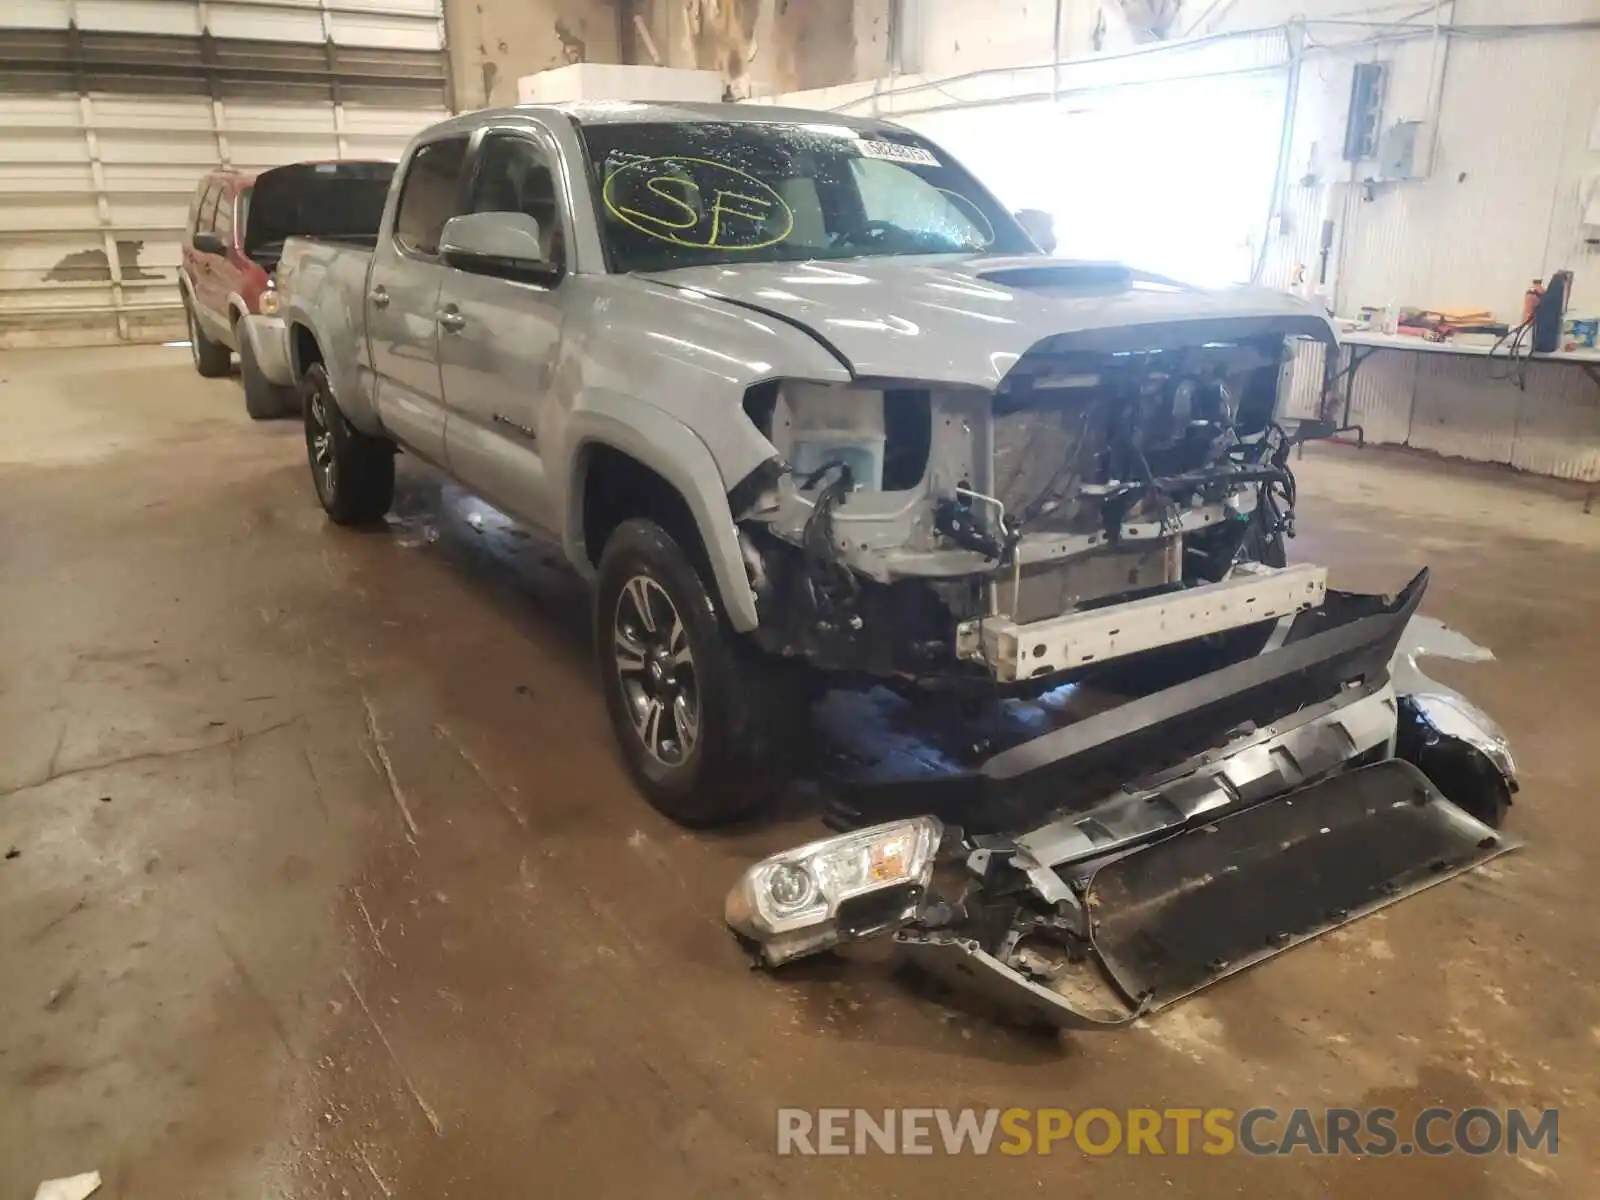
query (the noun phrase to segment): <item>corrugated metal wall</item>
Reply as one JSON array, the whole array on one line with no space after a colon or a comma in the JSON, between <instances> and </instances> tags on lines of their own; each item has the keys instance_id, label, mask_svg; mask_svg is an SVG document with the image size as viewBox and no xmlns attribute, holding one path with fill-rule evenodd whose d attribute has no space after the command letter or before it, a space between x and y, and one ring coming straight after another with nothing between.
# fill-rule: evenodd
<instances>
[{"instance_id":1,"label":"corrugated metal wall","mask_svg":"<svg viewBox=\"0 0 1600 1200\"><path fill-rule=\"evenodd\" d=\"M0 346L86 344L182 337L183 321L176 281L189 200L202 173L216 165L257 168L310 158L394 157L416 130L444 115L449 101L440 0L385 0L363 4L252 0L247 5L203 0L23 0L0 9L0 102L5 112L5 137L0 140Z\"/></svg>"}]
</instances>

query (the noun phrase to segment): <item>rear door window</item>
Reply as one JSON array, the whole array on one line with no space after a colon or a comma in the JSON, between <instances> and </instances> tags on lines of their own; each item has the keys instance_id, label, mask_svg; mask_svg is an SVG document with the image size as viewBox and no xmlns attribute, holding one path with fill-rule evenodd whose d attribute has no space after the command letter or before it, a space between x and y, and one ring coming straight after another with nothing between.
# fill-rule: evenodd
<instances>
[{"instance_id":1,"label":"rear door window","mask_svg":"<svg viewBox=\"0 0 1600 1200\"><path fill-rule=\"evenodd\" d=\"M466 135L427 143L418 149L408 164L395 221L394 238L401 248L411 253L432 256L436 254L443 225L459 211L461 177L468 144Z\"/></svg>"},{"instance_id":2,"label":"rear door window","mask_svg":"<svg viewBox=\"0 0 1600 1200\"><path fill-rule=\"evenodd\" d=\"M221 183L214 183L205 189L197 207L193 232L208 232L214 228L215 215Z\"/></svg>"},{"instance_id":3,"label":"rear door window","mask_svg":"<svg viewBox=\"0 0 1600 1200\"><path fill-rule=\"evenodd\" d=\"M227 246L232 244L234 224L234 198L231 189L225 186L220 189L213 228Z\"/></svg>"}]
</instances>

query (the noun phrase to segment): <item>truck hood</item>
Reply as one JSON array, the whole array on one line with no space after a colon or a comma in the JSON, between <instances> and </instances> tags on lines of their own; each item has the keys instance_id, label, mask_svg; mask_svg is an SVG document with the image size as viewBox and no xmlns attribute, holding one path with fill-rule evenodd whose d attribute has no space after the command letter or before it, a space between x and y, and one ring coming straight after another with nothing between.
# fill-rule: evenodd
<instances>
[{"instance_id":1,"label":"truck hood","mask_svg":"<svg viewBox=\"0 0 1600 1200\"><path fill-rule=\"evenodd\" d=\"M1132 351L1279 333L1334 342L1332 327L1322 314L1295 298L1261 288L1198 289L1110 264L1041 258L885 257L828 262L762 263L682 268L642 276L656 283L705 295L777 318L821 340L856 376L911 380L994 389L1022 356L1035 347L1048 351Z\"/></svg>"}]
</instances>

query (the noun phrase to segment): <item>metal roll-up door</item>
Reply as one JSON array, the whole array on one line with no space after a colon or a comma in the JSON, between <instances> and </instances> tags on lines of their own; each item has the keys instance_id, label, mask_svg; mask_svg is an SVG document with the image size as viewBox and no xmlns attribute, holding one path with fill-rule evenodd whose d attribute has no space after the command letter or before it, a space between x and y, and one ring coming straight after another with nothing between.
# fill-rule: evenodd
<instances>
[{"instance_id":1,"label":"metal roll-up door","mask_svg":"<svg viewBox=\"0 0 1600 1200\"><path fill-rule=\"evenodd\" d=\"M396 157L412 134L448 113L450 100L441 0L250 0L249 4L190 0L19 0L0 9L0 205L0 347L153 341L184 336L177 278L187 208L201 174L218 165L251 169L308 159Z\"/></svg>"}]
</instances>

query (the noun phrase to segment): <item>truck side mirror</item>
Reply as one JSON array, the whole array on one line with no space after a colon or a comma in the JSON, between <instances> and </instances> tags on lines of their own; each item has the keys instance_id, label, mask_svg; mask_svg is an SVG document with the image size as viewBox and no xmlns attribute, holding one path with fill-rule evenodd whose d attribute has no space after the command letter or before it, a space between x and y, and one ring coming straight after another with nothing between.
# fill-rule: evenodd
<instances>
[{"instance_id":1,"label":"truck side mirror","mask_svg":"<svg viewBox=\"0 0 1600 1200\"><path fill-rule=\"evenodd\" d=\"M445 223L440 238L440 257L449 265L475 273L496 274L547 271L553 269L544 252L540 223L533 217L521 212L486 212L455 216Z\"/></svg>"}]
</instances>

